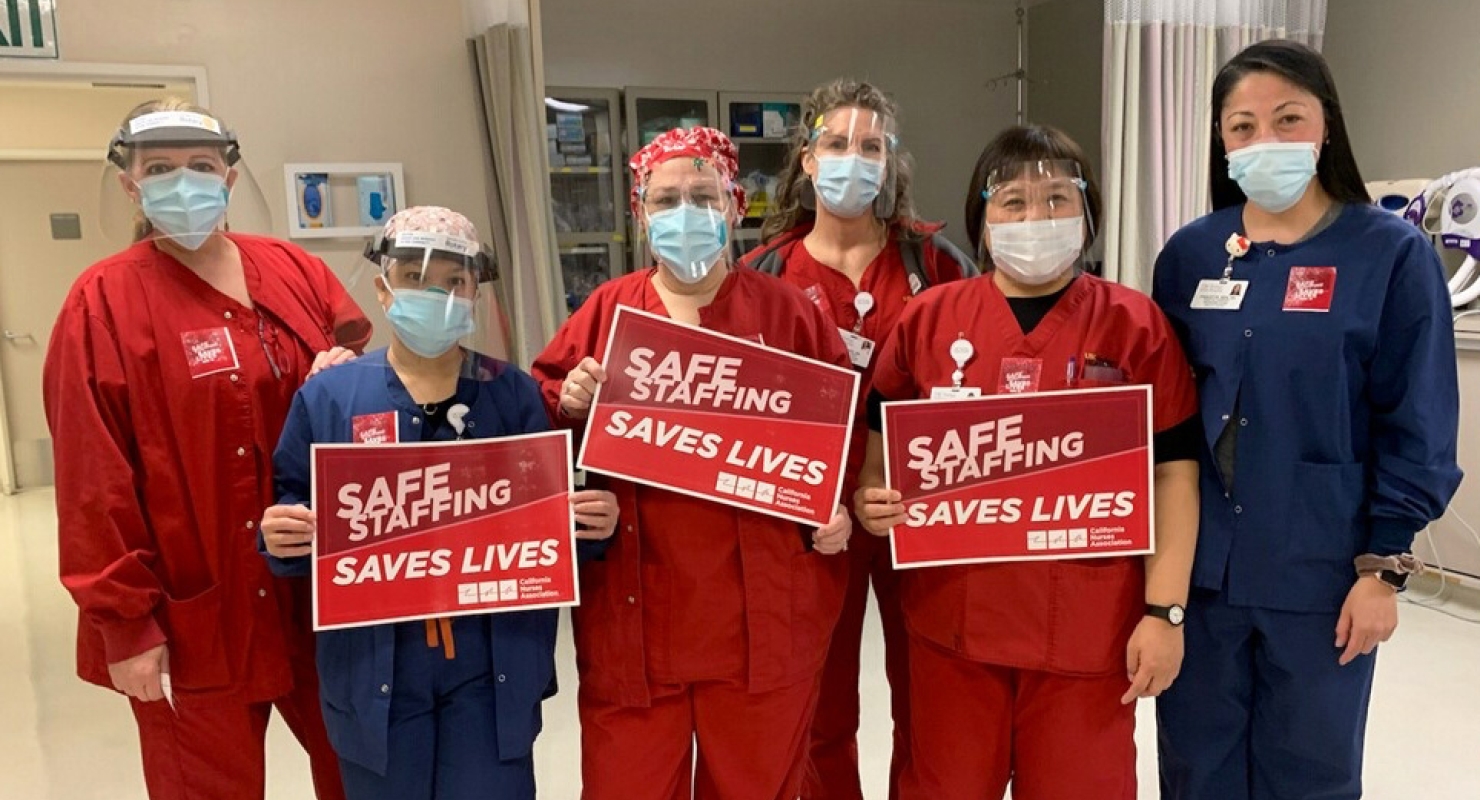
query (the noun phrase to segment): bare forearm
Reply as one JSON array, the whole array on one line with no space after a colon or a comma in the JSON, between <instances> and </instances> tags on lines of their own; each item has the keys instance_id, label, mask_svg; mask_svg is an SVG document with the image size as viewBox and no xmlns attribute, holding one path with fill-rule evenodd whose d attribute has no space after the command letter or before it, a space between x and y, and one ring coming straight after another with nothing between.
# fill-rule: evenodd
<instances>
[{"instance_id":1,"label":"bare forearm","mask_svg":"<svg viewBox=\"0 0 1480 800\"><path fill-rule=\"evenodd\" d=\"M868 436L865 458L858 477L860 487L881 487L885 486L884 473L884 456L882 434L871 430Z\"/></svg>"},{"instance_id":2,"label":"bare forearm","mask_svg":"<svg viewBox=\"0 0 1480 800\"><path fill-rule=\"evenodd\" d=\"M1158 464L1155 471L1155 497L1156 553L1146 557L1146 602L1158 605L1186 605L1198 533L1199 514L1198 467L1197 462L1188 460Z\"/></svg>"}]
</instances>

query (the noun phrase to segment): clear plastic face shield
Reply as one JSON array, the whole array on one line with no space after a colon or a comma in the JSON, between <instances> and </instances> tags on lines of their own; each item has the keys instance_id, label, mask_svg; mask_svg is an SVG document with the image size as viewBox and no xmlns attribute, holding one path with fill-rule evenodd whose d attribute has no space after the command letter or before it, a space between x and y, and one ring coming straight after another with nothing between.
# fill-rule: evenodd
<instances>
[{"instance_id":1,"label":"clear plastic face shield","mask_svg":"<svg viewBox=\"0 0 1480 800\"><path fill-rule=\"evenodd\" d=\"M480 285L498 278L493 255L475 241L444 233L400 231L390 238L378 237L368 244L363 254L364 270L374 271L377 293L393 335L410 351L423 358L436 358L461 345L485 355L505 356L507 326L493 290L480 290Z\"/></svg>"},{"instance_id":2,"label":"clear plastic face shield","mask_svg":"<svg viewBox=\"0 0 1480 800\"><path fill-rule=\"evenodd\" d=\"M1094 229L1086 195L1086 184L1079 164L1071 160L1038 160L1017 163L990 173L983 195L986 202L978 257L982 264L990 263L1015 281L1029 285L1044 285L1061 276L1077 262Z\"/></svg>"},{"instance_id":3,"label":"clear plastic face shield","mask_svg":"<svg viewBox=\"0 0 1480 800\"><path fill-rule=\"evenodd\" d=\"M405 365L407 357L427 359L417 374L457 376L456 388L443 398L414 397L420 408L409 430L397 413L367 413L354 419L353 443L366 444L410 443L486 437L498 432L497 420L477 414L480 385L494 381L502 369L488 357L508 360L507 346L500 343L508 332L491 286L481 286L497 278L493 258L476 242L443 233L402 231L389 238L378 236L366 245L354 272L360 282L372 280L384 316L373 323L392 337L393 365ZM358 358L328 368L332 370L365 370L364 380L374 385L385 385L385 367L378 359Z\"/></svg>"},{"instance_id":4,"label":"clear plastic face shield","mask_svg":"<svg viewBox=\"0 0 1480 800\"><path fill-rule=\"evenodd\" d=\"M700 159L678 156L658 164L649 174L639 190L644 228L650 251L660 267L680 281L689 284L699 283L728 255L730 240L730 229L737 211L732 186L712 166Z\"/></svg>"},{"instance_id":5,"label":"clear plastic face shield","mask_svg":"<svg viewBox=\"0 0 1480 800\"><path fill-rule=\"evenodd\" d=\"M801 198L803 206L815 210L820 206L829 213L842 218L855 218L872 210L874 216L883 220L893 216L900 154L896 125L891 117L866 109L855 107L840 107L816 116L810 122L809 143L803 167L811 181L811 191L802 191Z\"/></svg>"},{"instance_id":6,"label":"clear plastic face shield","mask_svg":"<svg viewBox=\"0 0 1480 800\"><path fill-rule=\"evenodd\" d=\"M103 235L119 249L141 240L165 242L184 251L197 251L228 229L249 233L272 233L271 213L262 189L240 156L236 135L210 116L188 111L159 111L138 116L119 129L111 140L98 186L98 220Z\"/></svg>"}]
</instances>

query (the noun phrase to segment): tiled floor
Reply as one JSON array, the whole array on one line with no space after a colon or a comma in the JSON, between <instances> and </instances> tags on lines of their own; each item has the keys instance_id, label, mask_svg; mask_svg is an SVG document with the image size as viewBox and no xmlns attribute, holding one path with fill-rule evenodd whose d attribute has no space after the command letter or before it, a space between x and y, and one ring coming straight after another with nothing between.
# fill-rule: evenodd
<instances>
[{"instance_id":1,"label":"tiled floor","mask_svg":"<svg viewBox=\"0 0 1480 800\"><path fill-rule=\"evenodd\" d=\"M41 491L0 499L0 640L10 644L0 650L0 751L7 766L0 770L0 798L7 800L134 800L145 797L131 718L123 699L80 682L73 674L74 609L56 578L55 528L52 493ZM1382 800L1477 800L1480 796L1480 628L1425 609L1404 605L1399 637L1383 649L1368 738L1367 797ZM546 705L547 725L536 750L542 797L563 800L578 797L578 735L574 707L573 653L566 625L559 655L565 691ZM862 751L868 756L864 774L871 798L883 799L888 747L887 697L881 664L881 642L873 623L865 643L869 667L864 675ZM305 760L282 725L273 724L269 747L269 798L285 800L310 798ZM1154 726L1150 703L1142 703L1140 723L1142 798L1155 798ZM1446 609L1480 619L1480 609L1450 604Z\"/></svg>"}]
</instances>

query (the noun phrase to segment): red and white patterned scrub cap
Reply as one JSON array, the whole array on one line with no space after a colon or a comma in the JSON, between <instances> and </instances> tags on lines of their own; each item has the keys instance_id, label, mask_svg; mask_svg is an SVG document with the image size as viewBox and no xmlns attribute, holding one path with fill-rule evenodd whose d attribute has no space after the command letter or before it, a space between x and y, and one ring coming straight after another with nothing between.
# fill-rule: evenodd
<instances>
[{"instance_id":1,"label":"red and white patterned scrub cap","mask_svg":"<svg viewBox=\"0 0 1480 800\"><path fill-rule=\"evenodd\" d=\"M692 158L711 166L725 179L733 194L738 216L744 217L747 209L746 193L737 181L738 171L738 151L733 141L719 130L706 127L697 127L687 129L679 128L663 133L635 154L628 163L633 175L633 188L630 199L631 209L635 217L641 218L641 197L652 171L660 164L673 158L682 157Z\"/></svg>"}]
</instances>

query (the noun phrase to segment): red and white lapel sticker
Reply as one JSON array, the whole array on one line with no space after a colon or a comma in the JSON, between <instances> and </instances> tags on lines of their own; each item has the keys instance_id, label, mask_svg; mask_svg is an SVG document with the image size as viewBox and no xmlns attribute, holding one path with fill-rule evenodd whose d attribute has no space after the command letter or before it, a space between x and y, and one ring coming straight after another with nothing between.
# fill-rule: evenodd
<instances>
[{"instance_id":1,"label":"red and white lapel sticker","mask_svg":"<svg viewBox=\"0 0 1480 800\"><path fill-rule=\"evenodd\" d=\"M395 411L374 414L358 415L352 419L352 442L359 444L389 444L398 442L398 416Z\"/></svg>"},{"instance_id":2,"label":"red and white lapel sticker","mask_svg":"<svg viewBox=\"0 0 1480 800\"><path fill-rule=\"evenodd\" d=\"M1293 267L1290 272L1283 308L1284 311L1329 312L1333 301L1337 275L1335 267Z\"/></svg>"},{"instance_id":3,"label":"red and white lapel sticker","mask_svg":"<svg viewBox=\"0 0 1480 800\"><path fill-rule=\"evenodd\" d=\"M997 394L1019 394L1039 391L1043 360L1034 358L1004 358L1001 363Z\"/></svg>"},{"instance_id":4,"label":"red and white lapel sticker","mask_svg":"<svg viewBox=\"0 0 1480 800\"><path fill-rule=\"evenodd\" d=\"M196 379L219 373L237 370L240 366L229 328L224 327L181 332L181 339L187 365L192 377Z\"/></svg>"}]
</instances>

